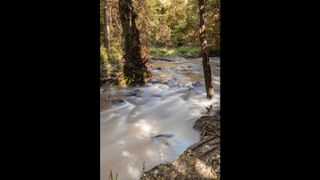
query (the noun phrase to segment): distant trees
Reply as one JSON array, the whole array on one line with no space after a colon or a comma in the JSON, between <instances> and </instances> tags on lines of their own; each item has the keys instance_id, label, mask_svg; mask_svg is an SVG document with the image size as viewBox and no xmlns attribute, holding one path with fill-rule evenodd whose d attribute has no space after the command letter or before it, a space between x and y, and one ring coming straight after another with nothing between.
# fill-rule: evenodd
<instances>
[{"instance_id":1,"label":"distant trees","mask_svg":"<svg viewBox=\"0 0 320 180\"><path fill-rule=\"evenodd\" d=\"M207 45L207 43L205 35L205 4L204 0L198 0L199 4L199 13L200 21L199 26L200 24L200 40L201 52L203 59L203 67L205 82L207 96L208 100L212 98L214 94L212 82L211 68L210 66Z\"/></svg>"},{"instance_id":2,"label":"distant trees","mask_svg":"<svg viewBox=\"0 0 320 180\"><path fill-rule=\"evenodd\" d=\"M153 47L177 47L181 46L194 47L199 47L199 42L193 40L198 38L199 28L199 13L198 0L173 0L169 1L157 0L147 0L149 5L148 10L150 13L150 23L151 27L149 37L149 41ZM206 4L205 8L207 19L206 33L208 46L208 51L209 55L219 55L220 45L220 0L206 0Z\"/></svg>"},{"instance_id":3,"label":"distant trees","mask_svg":"<svg viewBox=\"0 0 320 180\"><path fill-rule=\"evenodd\" d=\"M107 50L107 54L111 54L111 58L115 58L114 55L115 51L121 47L121 41L122 37L121 36L122 28L120 22L119 12L118 5L118 0L100 0L100 46L105 48Z\"/></svg>"},{"instance_id":4,"label":"distant trees","mask_svg":"<svg viewBox=\"0 0 320 180\"><path fill-rule=\"evenodd\" d=\"M200 19L199 4L198 0L176 0L172 1L154 0L100 0L100 44L101 48L100 59L108 77L115 77L117 82L123 85L128 85L143 84L148 75L147 69L145 65L148 59L149 47L158 47L181 48L185 54L191 54L198 55L199 49L199 41L193 41L198 38ZM202 32L202 36L206 36L205 43L201 41L200 44L205 45L203 49L208 56L219 55L220 45L220 0L206 0L206 4L202 13L206 12L206 16L208 20L205 27L205 31Z\"/></svg>"}]
</instances>

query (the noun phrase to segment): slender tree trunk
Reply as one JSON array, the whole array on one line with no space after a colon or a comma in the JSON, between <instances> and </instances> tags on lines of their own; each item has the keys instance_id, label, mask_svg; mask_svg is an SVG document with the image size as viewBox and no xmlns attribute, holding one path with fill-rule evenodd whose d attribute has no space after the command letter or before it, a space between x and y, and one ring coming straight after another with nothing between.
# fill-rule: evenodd
<instances>
[{"instance_id":1,"label":"slender tree trunk","mask_svg":"<svg viewBox=\"0 0 320 180\"><path fill-rule=\"evenodd\" d=\"M143 57L143 52L141 46L140 33L136 25L136 20L137 16L132 4L132 0L119 0L119 8L120 16L123 32L122 32L124 40L124 51L125 55L124 56L125 60L124 69L124 74L126 81L127 85L141 85L145 84L145 76L147 72L147 69L145 65L146 61Z\"/></svg>"},{"instance_id":2,"label":"slender tree trunk","mask_svg":"<svg viewBox=\"0 0 320 180\"><path fill-rule=\"evenodd\" d=\"M111 47L110 42L110 26L111 12L111 8L110 4L108 0L104 0L104 8L105 24L105 39L104 37L105 42L104 43L106 48L108 52L108 59L110 59L110 51Z\"/></svg>"},{"instance_id":3,"label":"slender tree trunk","mask_svg":"<svg viewBox=\"0 0 320 180\"><path fill-rule=\"evenodd\" d=\"M201 52L203 59L203 67L205 83L207 96L208 99L212 99L213 95L214 97L214 92L212 83L211 68L210 66L208 53L207 46L207 42L205 36L205 5L204 0L198 0L199 4L200 12L199 10L200 24L200 38Z\"/></svg>"},{"instance_id":4,"label":"slender tree trunk","mask_svg":"<svg viewBox=\"0 0 320 180\"><path fill-rule=\"evenodd\" d=\"M117 17L114 17L113 19L117 28L117 31L120 33L118 34L122 34L122 29L117 19ZM120 38L120 42L121 40L121 36L119 36Z\"/></svg>"}]
</instances>

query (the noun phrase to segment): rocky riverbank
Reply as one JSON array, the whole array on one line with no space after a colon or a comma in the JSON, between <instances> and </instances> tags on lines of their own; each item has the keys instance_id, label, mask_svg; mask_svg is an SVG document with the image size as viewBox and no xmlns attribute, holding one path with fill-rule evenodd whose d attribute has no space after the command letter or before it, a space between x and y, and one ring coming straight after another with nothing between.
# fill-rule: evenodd
<instances>
[{"instance_id":1,"label":"rocky riverbank","mask_svg":"<svg viewBox=\"0 0 320 180\"><path fill-rule=\"evenodd\" d=\"M214 114L209 116L203 116L196 121L193 127L201 132L201 141L191 146L181 155L175 160L169 163L159 165L153 168L148 171L143 172L140 179L145 180L170 179L190 179L205 180L209 179L214 180L220 180L220 111L218 111Z\"/></svg>"}]
</instances>

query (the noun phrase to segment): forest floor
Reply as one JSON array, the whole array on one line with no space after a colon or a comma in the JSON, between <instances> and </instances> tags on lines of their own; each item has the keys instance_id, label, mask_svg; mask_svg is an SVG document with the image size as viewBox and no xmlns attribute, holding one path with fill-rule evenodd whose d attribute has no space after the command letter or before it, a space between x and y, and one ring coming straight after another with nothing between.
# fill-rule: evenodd
<instances>
[{"instance_id":1,"label":"forest floor","mask_svg":"<svg viewBox=\"0 0 320 180\"><path fill-rule=\"evenodd\" d=\"M143 180L170 179L207 179L216 180L220 179L220 111L217 111L214 115L208 116L203 116L196 121L193 127L201 132L201 141L191 146L181 155L175 160L169 163L159 165L149 170L142 173L141 178Z\"/></svg>"}]
</instances>

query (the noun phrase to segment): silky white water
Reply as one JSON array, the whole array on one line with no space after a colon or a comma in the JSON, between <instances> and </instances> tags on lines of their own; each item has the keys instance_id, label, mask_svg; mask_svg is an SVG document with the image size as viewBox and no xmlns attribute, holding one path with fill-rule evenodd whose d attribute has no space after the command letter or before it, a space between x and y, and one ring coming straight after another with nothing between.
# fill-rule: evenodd
<instances>
[{"instance_id":1,"label":"silky white water","mask_svg":"<svg viewBox=\"0 0 320 180\"><path fill-rule=\"evenodd\" d=\"M121 89L116 87L109 87L102 92L101 96L108 101L107 105L101 112L101 180L107 180L111 169L114 176L118 172L118 179L122 180L139 179L140 174L143 169L147 170L161 163L167 162L175 159L185 151L191 145L199 141L200 136L198 132L192 128L194 121L206 113L206 107L210 105L219 106L219 93L220 89L219 77L214 76L215 98L209 102L206 98L205 90L203 86L197 87L192 86L196 76L202 76L201 71L201 61L195 60L194 61L166 62L153 61L153 64L159 66L161 62L162 70L150 69L155 78L159 79L163 78L171 81L165 84L150 84L146 87ZM185 69L180 68L185 66L192 68L198 68L198 71L185 73ZM215 75L219 69L215 68L213 63L212 68ZM173 67L178 64L177 68L172 69L164 67ZM161 135L158 137L154 136Z\"/></svg>"}]
</instances>

